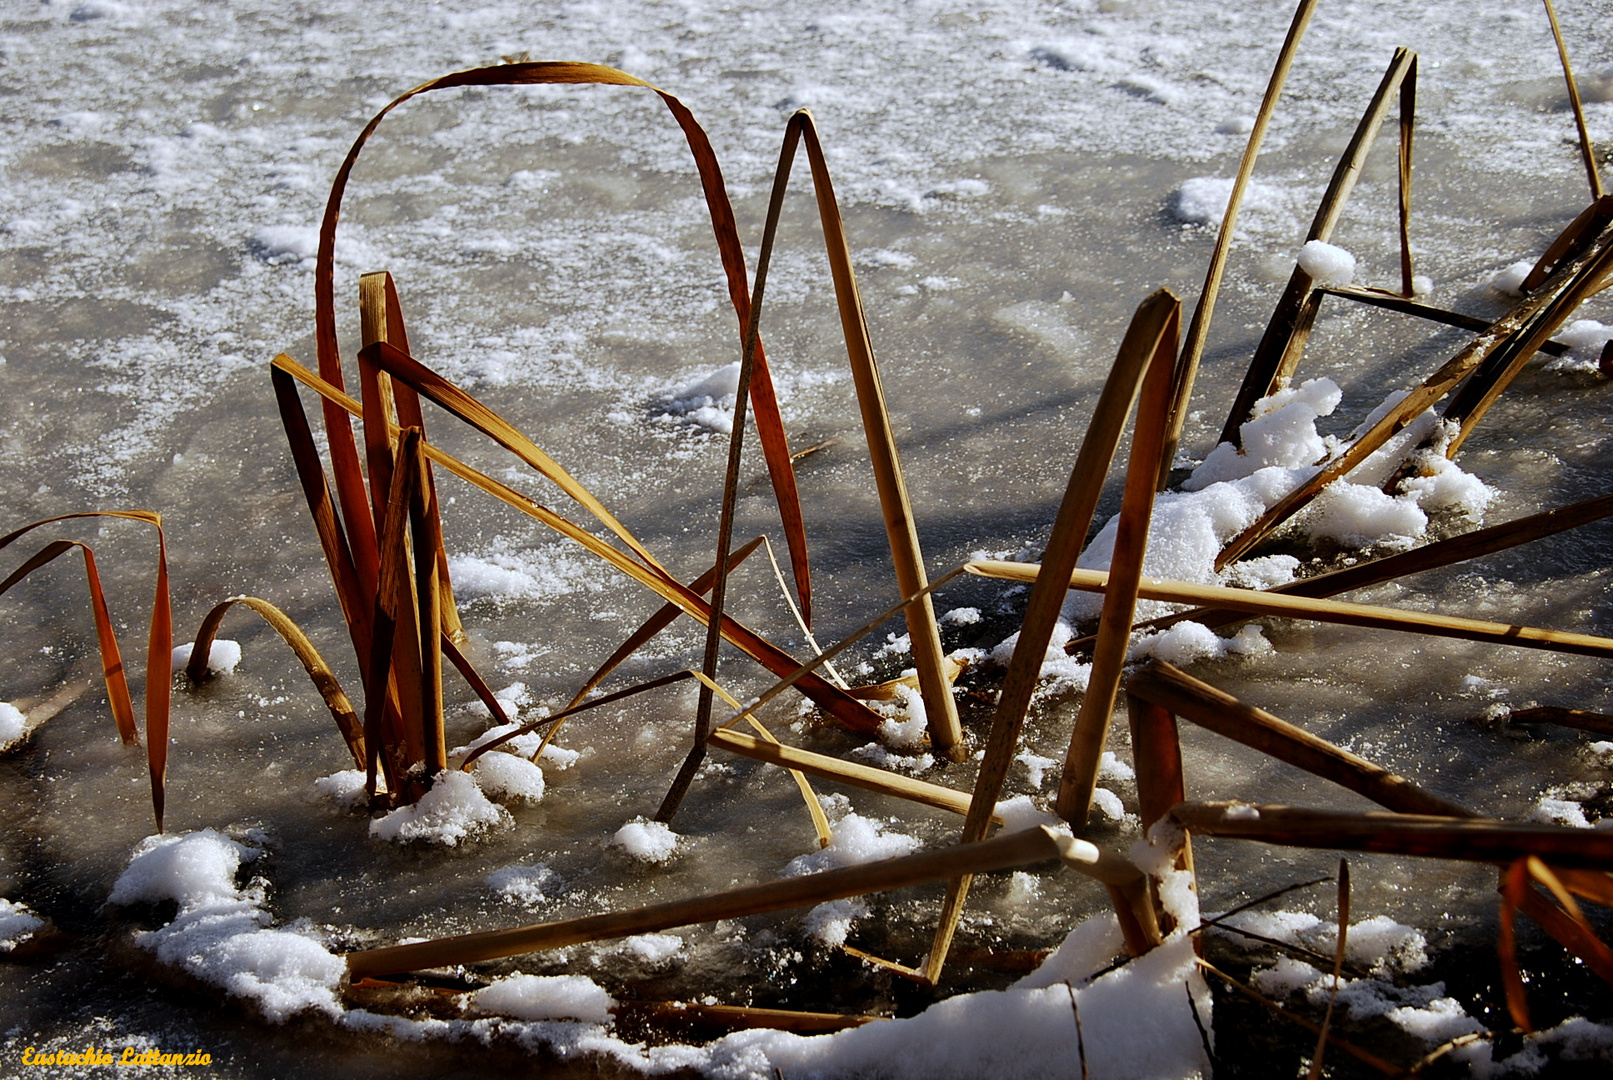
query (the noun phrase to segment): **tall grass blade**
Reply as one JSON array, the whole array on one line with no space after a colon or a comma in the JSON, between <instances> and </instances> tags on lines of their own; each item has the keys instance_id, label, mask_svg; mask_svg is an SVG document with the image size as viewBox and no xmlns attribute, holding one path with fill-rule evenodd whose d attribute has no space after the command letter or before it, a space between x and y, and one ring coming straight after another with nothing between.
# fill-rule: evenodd
<instances>
[{"instance_id":1,"label":"tall grass blade","mask_svg":"<svg viewBox=\"0 0 1613 1080\"><path fill-rule=\"evenodd\" d=\"M717 729L708 738L708 744L742 756L851 786L945 810L962 815L967 813L971 801L968 793L873 767L792 747L725 729Z\"/></svg>"},{"instance_id":2,"label":"tall grass blade","mask_svg":"<svg viewBox=\"0 0 1613 1080\"><path fill-rule=\"evenodd\" d=\"M390 273L382 271L362 275L360 281L360 312L364 346L382 339L405 353L411 352L395 284ZM466 637L453 592L435 494L435 482L428 462L423 475L432 493L430 528L438 554L438 568L445 639L457 646L463 644ZM366 415L395 416L399 427L425 427L418 396L411 388L392 385L389 377L382 373L376 378L386 380L391 406L383 405L379 412L366 408ZM386 489L385 478L390 469L390 448L378 459L384 462L381 489ZM376 457L370 458L372 498L376 495ZM389 442L386 426L381 426L380 437ZM361 383L367 365L360 363ZM366 427L366 442L371 435ZM378 511L377 524L382 515Z\"/></svg>"}]
</instances>

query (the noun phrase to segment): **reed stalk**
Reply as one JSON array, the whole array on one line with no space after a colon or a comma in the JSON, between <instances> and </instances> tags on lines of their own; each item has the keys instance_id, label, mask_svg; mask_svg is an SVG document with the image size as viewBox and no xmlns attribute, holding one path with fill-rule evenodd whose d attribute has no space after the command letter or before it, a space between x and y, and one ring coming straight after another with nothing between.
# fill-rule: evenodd
<instances>
[{"instance_id":1,"label":"reed stalk","mask_svg":"<svg viewBox=\"0 0 1613 1080\"><path fill-rule=\"evenodd\" d=\"M481 932L415 943L355 951L347 955L349 978L356 979L483 961L600 940L657 932L681 926L731 919L942 880L962 872L979 873L1059 859L1089 874L1124 877L1124 866L1101 858L1095 846L1041 827L985 841L750 886L701 897L662 903L642 908L510 929Z\"/></svg>"},{"instance_id":2,"label":"reed stalk","mask_svg":"<svg viewBox=\"0 0 1613 1080\"><path fill-rule=\"evenodd\" d=\"M1157 352L1174 300L1161 291L1146 299L1134 314L1094 410L1058 511L1043 559L1048 572L1035 580L989 730L962 838L966 844L984 838L1015 754L1031 700L1067 590L1063 582L1074 568L1090 529L1105 479L1151 361ZM926 969L932 981L939 977L971 883L962 877L950 885Z\"/></svg>"}]
</instances>

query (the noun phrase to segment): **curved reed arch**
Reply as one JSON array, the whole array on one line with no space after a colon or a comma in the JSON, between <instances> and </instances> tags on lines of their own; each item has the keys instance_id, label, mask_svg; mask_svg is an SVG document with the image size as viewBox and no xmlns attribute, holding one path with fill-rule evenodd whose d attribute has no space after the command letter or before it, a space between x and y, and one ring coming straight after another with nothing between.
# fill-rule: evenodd
<instances>
[{"instance_id":1,"label":"curved reed arch","mask_svg":"<svg viewBox=\"0 0 1613 1080\"><path fill-rule=\"evenodd\" d=\"M324 700L359 769L365 769L365 748L362 725L357 712L332 671L312 642L294 621L275 605L258 597L241 595L225 599L211 609L199 627L185 671L192 683L201 684L210 678L207 667L210 651L226 613L234 606L241 605L256 613L290 646Z\"/></svg>"}]
</instances>

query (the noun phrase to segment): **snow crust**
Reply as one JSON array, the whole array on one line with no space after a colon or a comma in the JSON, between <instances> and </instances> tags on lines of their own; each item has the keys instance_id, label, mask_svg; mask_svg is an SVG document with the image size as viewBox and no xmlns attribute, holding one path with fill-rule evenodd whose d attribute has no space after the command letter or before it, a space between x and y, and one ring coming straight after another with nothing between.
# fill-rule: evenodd
<instances>
[{"instance_id":1,"label":"snow crust","mask_svg":"<svg viewBox=\"0 0 1613 1080\"><path fill-rule=\"evenodd\" d=\"M242 649L238 642L229 639L215 638L209 650L206 671L215 676L232 674L242 658ZM171 666L174 673L184 670L190 659L194 646L194 642L188 642L173 648Z\"/></svg>"},{"instance_id":2,"label":"snow crust","mask_svg":"<svg viewBox=\"0 0 1613 1080\"><path fill-rule=\"evenodd\" d=\"M107 899L114 904L175 902L179 909L173 921L157 930L137 933L135 940L159 959L229 993L252 1001L271 1022L279 1023L300 1012L312 1010L334 1016L340 1012L335 991L346 970L345 961L330 952L311 930L274 928L262 887L237 888L233 879L242 862L257 857L258 851L210 829L181 835L151 836L140 843Z\"/></svg>"},{"instance_id":3,"label":"snow crust","mask_svg":"<svg viewBox=\"0 0 1613 1080\"><path fill-rule=\"evenodd\" d=\"M1345 249L1320 240L1312 240L1304 244L1297 259L1298 266L1308 274L1318 286L1345 286L1351 284L1354 277L1356 266L1355 256Z\"/></svg>"},{"instance_id":4,"label":"snow crust","mask_svg":"<svg viewBox=\"0 0 1613 1080\"><path fill-rule=\"evenodd\" d=\"M679 837L666 823L638 818L623 825L612 836L610 846L621 850L633 859L647 864L663 864L669 862L678 850Z\"/></svg>"},{"instance_id":5,"label":"snow crust","mask_svg":"<svg viewBox=\"0 0 1613 1080\"><path fill-rule=\"evenodd\" d=\"M34 933L46 925L45 921L23 903L0 898L0 955L14 950Z\"/></svg>"},{"instance_id":6,"label":"snow crust","mask_svg":"<svg viewBox=\"0 0 1613 1080\"><path fill-rule=\"evenodd\" d=\"M616 1003L605 990L585 976L573 975L542 976L517 973L501 978L473 995L474 1007L481 1011L505 1015L524 1020L578 1020L601 1024L609 1023L613 1019L610 1011Z\"/></svg>"},{"instance_id":7,"label":"snow crust","mask_svg":"<svg viewBox=\"0 0 1613 1080\"><path fill-rule=\"evenodd\" d=\"M0 702L0 752L4 752L21 742L27 730L26 717L19 709L7 702Z\"/></svg>"}]
</instances>

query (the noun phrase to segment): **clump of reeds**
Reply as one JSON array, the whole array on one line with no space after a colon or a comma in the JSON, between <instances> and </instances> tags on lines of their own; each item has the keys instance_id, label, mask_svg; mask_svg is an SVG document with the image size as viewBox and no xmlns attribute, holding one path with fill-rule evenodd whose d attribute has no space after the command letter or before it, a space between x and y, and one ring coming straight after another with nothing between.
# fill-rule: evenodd
<instances>
[{"instance_id":1,"label":"clump of reeds","mask_svg":"<svg viewBox=\"0 0 1613 1080\"><path fill-rule=\"evenodd\" d=\"M1056 808L1078 834L1084 829L1117 698L1125 691L1143 827L1172 822L1183 837L1175 865L1192 871L1191 835L1493 863L1501 867L1502 957L1508 1007L1520 1027L1529 1024L1511 924L1520 910L1611 983L1613 952L1596 937L1577 900L1613 905L1613 839L1605 833L1485 820L1368 761L1158 661L1126 679L1125 662L1139 598L1197 606L1145 626L1191 618L1216 627L1259 615L1298 618L1609 657L1613 639L1331 600L1338 593L1501 550L1609 516L1613 495L1468 534L1264 592L1147 579L1141 574L1155 495L1170 474L1244 190L1316 0L1301 0L1267 88L1186 334L1177 298L1163 290L1143 300L1127 330L1078 455L1040 565L976 561L928 578L833 184L812 115L798 111L786 125L753 285L718 162L702 129L679 99L621 71L593 64L516 62L443 76L403 94L369 121L340 166L323 219L316 269L316 373L282 354L270 370L283 423L359 666L364 705L361 715L302 632L267 600L236 596L213 608L198 633L188 672L203 679L209 647L227 610L239 604L261 615L289 642L322 694L377 807L417 800L444 767L442 660L445 655L500 723L503 709L459 648L465 640L447 568L435 478L444 469L578 544L665 602L545 725L550 738L569 715L688 678L701 683L689 748L657 815L672 818L710 747L776 765L794 774L824 843L828 830L806 776L871 790L961 815L960 844L936 852L580 919L352 952L354 986L375 988L377 977L760 913L926 882L950 882L931 949L921 965L869 958L914 980L939 982L975 874L1056 858L1106 885L1131 954L1145 953L1176 927L1136 866L1085 841L1042 830L988 839L1044 657L1068 589L1105 594L1096 635L1071 646L1093 650L1092 676L1071 731ZM454 87L586 83L642 88L658 95L683 133L697 169L735 317L741 366L712 569L688 583L671 573L590 491L528 437L412 354L391 275L366 273L359 287L358 397L352 396L337 342L333 255L341 202L355 161L385 116L414 96ZM758 544L733 547L734 508L751 409L790 556L796 610L810 642L814 592L803 516L760 328L767 278L795 156L804 145L895 572L894 604L852 635L802 662L726 613L726 577ZM1544 253L1513 310L1489 324L1414 299L1409 234L1417 55L1396 51L1332 177L1306 240L1330 237L1388 111L1399 102L1399 288L1322 288L1296 264L1229 414L1222 439L1235 443L1253 404L1294 375L1323 299L1340 298L1474 331L1476 336L1377 423L1227 545L1216 566L1238 560L1423 411L1449 397L1443 417L1458 426L1445 451L1453 456L1522 367L1585 300L1613 280L1613 200L1603 194L1563 51L1594 201ZM793 689L850 731L873 734L880 720L865 702L881 689L846 687L831 659L895 614L906 617L933 747L957 761L967 755L929 594L964 572L1031 583L1029 606L995 706L973 790L957 790L780 743L755 714L763 704ZM1183 718L1372 799L1390 812L1361 814L1245 803L1190 801L1176 724ZM443 451L426 437L425 400L512 454L592 519L590 528ZM683 614L707 626L703 663L601 697L589 697L623 661ZM159 828L166 743L167 581L161 562L147 679L147 742ZM1132 409L1136 412L1114 555L1107 573L1075 569ZM112 712L125 741L136 738L132 707L90 550L84 549ZM717 659L725 639L779 680L747 703L724 690ZM702 1012L710 1022L836 1027L833 1016ZM1313 1076L1331 1044L1392 1073L1396 1067L1332 1035L1332 1007L1319 1025ZM318 393L332 476L327 478L296 384ZM1561 707L1530 718L1604 730L1613 720ZM1335 978L1341 969L1349 908L1348 870L1341 866ZM0 591L75 545L57 540L0 585ZM160 526L155 514L122 513Z\"/></svg>"}]
</instances>

